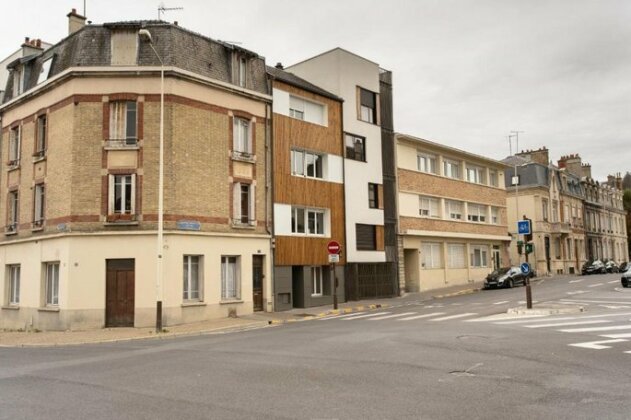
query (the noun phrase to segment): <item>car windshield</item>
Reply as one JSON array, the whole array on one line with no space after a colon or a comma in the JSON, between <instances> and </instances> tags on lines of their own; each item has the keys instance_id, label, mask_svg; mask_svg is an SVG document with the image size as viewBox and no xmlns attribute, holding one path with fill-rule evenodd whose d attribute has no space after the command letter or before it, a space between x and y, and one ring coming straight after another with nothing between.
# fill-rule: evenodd
<instances>
[{"instance_id":1,"label":"car windshield","mask_svg":"<svg viewBox=\"0 0 631 420\"><path fill-rule=\"evenodd\" d=\"M492 272L492 274L498 274L500 275L505 274L512 268L508 267L503 267L498 269L497 269Z\"/></svg>"}]
</instances>

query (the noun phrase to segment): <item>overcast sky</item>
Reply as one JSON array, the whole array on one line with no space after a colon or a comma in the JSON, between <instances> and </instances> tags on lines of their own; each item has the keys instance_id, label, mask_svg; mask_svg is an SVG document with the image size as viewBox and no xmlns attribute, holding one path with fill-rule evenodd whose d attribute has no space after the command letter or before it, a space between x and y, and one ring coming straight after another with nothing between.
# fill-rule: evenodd
<instances>
[{"instance_id":1,"label":"overcast sky","mask_svg":"<svg viewBox=\"0 0 631 420\"><path fill-rule=\"evenodd\" d=\"M591 164L594 177L604 179L608 173L631 171L631 0L389 0L247 0L237 1L167 0L166 7L182 6L185 10L168 12L163 18L216 39L238 42L265 57L269 66L279 62L289 65L338 46L359 54L394 72L395 130L431 140L501 160L509 153L507 136L511 130L521 130L519 149L549 147L553 161L563 154L578 153ZM67 34L67 14L73 6L82 14L83 0L31 0L23 2L2 1L2 21L0 41L0 57L5 57L16 50L26 36L54 43ZM95 23L124 20L156 19L159 0L87 0L87 17Z\"/></svg>"}]
</instances>

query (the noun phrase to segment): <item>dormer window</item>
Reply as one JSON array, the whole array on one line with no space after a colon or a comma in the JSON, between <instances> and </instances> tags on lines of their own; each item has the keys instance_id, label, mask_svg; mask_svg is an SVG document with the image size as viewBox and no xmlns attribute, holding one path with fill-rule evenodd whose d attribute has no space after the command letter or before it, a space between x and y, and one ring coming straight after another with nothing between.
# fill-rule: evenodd
<instances>
[{"instance_id":1,"label":"dormer window","mask_svg":"<svg viewBox=\"0 0 631 420\"><path fill-rule=\"evenodd\" d=\"M39 84L47 80L49 76L51 68L52 62L52 57L50 57L43 62L41 68L40 73L38 77L37 84Z\"/></svg>"},{"instance_id":2,"label":"dormer window","mask_svg":"<svg viewBox=\"0 0 631 420\"><path fill-rule=\"evenodd\" d=\"M238 78L237 82L240 87L246 87L247 62L246 58L242 56L241 55L238 59Z\"/></svg>"},{"instance_id":3,"label":"dormer window","mask_svg":"<svg viewBox=\"0 0 631 420\"><path fill-rule=\"evenodd\" d=\"M24 89L24 68L20 66L13 69L13 97L16 97L23 93Z\"/></svg>"}]
</instances>

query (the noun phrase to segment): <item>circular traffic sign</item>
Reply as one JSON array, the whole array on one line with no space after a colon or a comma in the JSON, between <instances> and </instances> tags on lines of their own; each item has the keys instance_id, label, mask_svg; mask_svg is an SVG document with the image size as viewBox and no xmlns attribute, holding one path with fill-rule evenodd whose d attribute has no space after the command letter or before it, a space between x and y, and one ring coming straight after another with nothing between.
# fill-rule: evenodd
<instances>
[{"instance_id":1,"label":"circular traffic sign","mask_svg":"<svg viewBox=\"0 0 631 420\"><path fill-rule=\"evenodd\" d=\"M336 241L330 241L327 246L328 252L330 254L339 254L341 249L341 248L340 244Z\"/></svg>"},{"instance_id":2,"label":"circular traffic sign","mask_svg":"<svg viewBox=\"0 0 631 420\"><path fill-rule=\"evenodd\" d=\"M522 273L526 275L530 273L530 264L525 262L521 264L520 268L522 272Z\"/></svg>"}]
</instances>

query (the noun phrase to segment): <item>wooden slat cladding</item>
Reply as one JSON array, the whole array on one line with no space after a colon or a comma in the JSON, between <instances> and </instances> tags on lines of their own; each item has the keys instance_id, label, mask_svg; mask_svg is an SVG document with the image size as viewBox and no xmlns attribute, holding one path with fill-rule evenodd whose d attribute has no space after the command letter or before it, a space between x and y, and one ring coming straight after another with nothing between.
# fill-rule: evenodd
<instances>
[{"instance_id":1,"label":"wooden slat cladding","mask_svg":"<svg viewBox=\"0 0 631 420\"><path fill-rule=\"evenodd\" d=\"M297 206L330 209L331 237L295 236L278 236L276 240L275 265L319 265L328 263L326 244L332 239L338 240L345 250L344 217L344 193L343 184L295 176L291 176L291 149L298 149L343 157L344 149L342 130L342 103L337 101L306 91L276 80L273 84L274 88L282 90L303 98L326 105L328 116L328 127L273 113L274 169L274 202Z\"/></svg>"},{"instance_id":2,"label":"wooden slat cladding","mask_svg":"<svg viewBox=\"0 0 631 420\"><path fill-rule=\"evenodd\" d=\"M378 184L377 187L377 195L378 207L379 209L383 209L384 207L384 196L383 192L384 192L383 186L382 184Z\"/></svg>"},{"instance_id":3,"label":"wooden slat cladding","mask_svg":"<svg viewBox=\"0 0 631 420\"><path fill-rule=\"evenodd\" d=\"M384 251L385 247L384 232L384 226L379 225L375 227L376 231L375 233L376 237L376 250L379 251Z\"/></svg>"}]
</instances>

